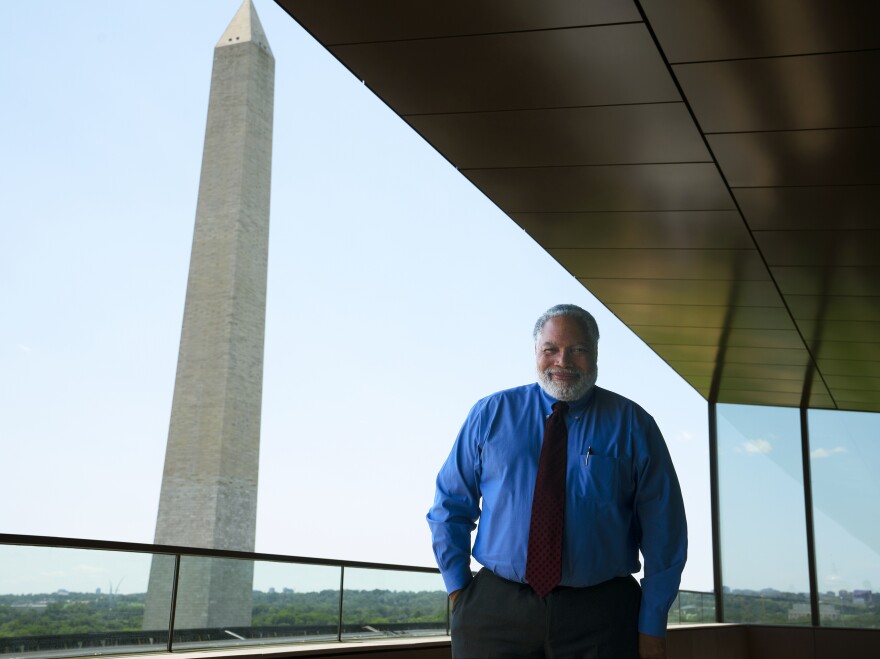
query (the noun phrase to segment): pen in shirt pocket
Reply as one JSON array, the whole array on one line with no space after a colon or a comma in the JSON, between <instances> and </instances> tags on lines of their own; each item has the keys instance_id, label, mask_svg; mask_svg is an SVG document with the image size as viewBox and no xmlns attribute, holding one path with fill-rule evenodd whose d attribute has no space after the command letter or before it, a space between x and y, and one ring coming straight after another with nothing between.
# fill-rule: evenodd
<instances>
[{"instance_id":1,"label":"pen in shirt pocket","mask_svg":"<svg viewBox=\"0 0 880 659\"><path fill-rule=\"evenodd\" d=\"M589 446L586 453L585 464L587 466L589 466L590 457L592 453L592 448L593 447Z\"/></svg>"}]
</instances>

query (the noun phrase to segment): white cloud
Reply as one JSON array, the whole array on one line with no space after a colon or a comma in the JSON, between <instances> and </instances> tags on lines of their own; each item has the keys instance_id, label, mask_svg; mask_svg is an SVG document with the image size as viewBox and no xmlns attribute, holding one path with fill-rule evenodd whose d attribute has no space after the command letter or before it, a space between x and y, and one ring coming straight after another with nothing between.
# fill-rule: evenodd
<instances>
[{"instance_id":1,"label":"white cloud","mask_svg":"<svg viewBox=\"0 0 880 659\"><path fill-rule=\"evenodd\" d=\"M832 449L819 448L812 451L810 455L812 459L818 459L829 458L835 455L848 452L845 447L838 446Z\"/></svg>"},{"instance_id":2,"label":"white cloud","mask_svg":"<svg viewBox=\"0 0 880 659\"><path fill-rule=\"evenodd\" d=\"M772 443L764 439L752 439L754 440L749 440L743 443L742 446L746 453L755 454L769 454L773 449Z\"/></svg>"},{"instance_id":3,"label":"white cloud","mask_svg":"<svg viewBox=\"0 0 880 659\"><path fill-rule=\"evenodd\" d=\"M18 351L25 353L27 353L31 352L31 348L28 346L22 344L18 344L17 347Z\"/></svg>"}]
</instances>

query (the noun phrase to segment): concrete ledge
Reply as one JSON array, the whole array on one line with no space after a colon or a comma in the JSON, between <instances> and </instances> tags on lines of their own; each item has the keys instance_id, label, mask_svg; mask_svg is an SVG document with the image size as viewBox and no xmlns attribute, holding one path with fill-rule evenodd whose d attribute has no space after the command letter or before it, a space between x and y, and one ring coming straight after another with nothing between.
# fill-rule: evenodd
<instances>
[{"instance_id":1,"label":"concrete ledge","mask_svg":"<svg viewBox=\"0 0 880 659\"><path fill-rule=\"evenodd\" d=\"M668 659L778 659L785 657L800 659L858 659L877 656L877 649L880 645L880 629L823 628L720 623L722 624L676 625L667 630ZM404 659L411 656L420 659L450 659L451 644L449 636L435 636L418 639L372 639L359 641L304 643L282 645L228 646L213 649L179 650L173 654L185 654L188 659L269 659L317 657L387 659ZM136 653L144 657L170 656L166 653ZM115 655L102 655L102 659L109 659Z\"/></svg>"},{"instance_id":2,"label":"concrete ledge","mask_svg":"<svg viewBox=\"0 0 880 659\"><path fill-rule=\"evenodd\" d=\"M449 659L451 650L451 639L447 636L418 639L398 639L316 643L303 643L292 645L267 645L206 650L178 651L173 654L186 654L187 659L221 659L233 657L269 659L288 657L304 658L309 657L368 657L372 659L398 659L415 654L421 659Z\"/></svg>"}]
</instances>

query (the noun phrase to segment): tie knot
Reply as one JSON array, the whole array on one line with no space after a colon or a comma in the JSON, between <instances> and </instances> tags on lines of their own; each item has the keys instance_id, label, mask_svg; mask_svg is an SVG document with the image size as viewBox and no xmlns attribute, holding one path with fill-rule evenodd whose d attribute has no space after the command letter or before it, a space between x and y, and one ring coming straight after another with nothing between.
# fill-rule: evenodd
<instances>
[{"instance_id":1,"label":"tie knot","mask_svg":"<svg viewBox=\"0 0 880 659\"><path fill-rule=\"evenodd\" d=\"M557 412L564 413L569 408L568 403L562 401L558 401L552 405L552 409L554 413Z\"/></svg>"}]
</instances>

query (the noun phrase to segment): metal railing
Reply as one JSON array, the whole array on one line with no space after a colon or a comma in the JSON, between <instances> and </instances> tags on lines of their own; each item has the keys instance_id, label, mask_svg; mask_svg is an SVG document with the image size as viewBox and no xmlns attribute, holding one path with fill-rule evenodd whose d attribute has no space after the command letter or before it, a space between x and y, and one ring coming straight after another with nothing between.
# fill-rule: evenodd
<instances>
[{"instance_id":1,"label":"metal railing","mask_svg":"<svg viewBox=\"0 0 880 659\"><path fill-rule=\"evenodd\" d=\"M74 656L270 644L448 635L450 610L438 568L161 545L22 535L0 534L0 654L23 656ZM238 597L245 582L250 593L242 600L247 611L236 619L235 611L212 612L209 604L192 594L201 587L194 575L211 572L235 577L230 565L250 567L246 582L236 581ZM57 579L50 590L34 574L51 571L65 576L68 564L89 565L94 574L104 565L116 564L117 575L108 567L109 591L62 588L64 576ZM713 592L680 591L669 613L669 625L716 621ZM287 580L301 587L259 589L257 583ZM119 594L120 568L124 573L130 595ZM92 615L91 628L77 624L76 616ZM150 590L161 591L151 601ZM11 581L19 584L13 595Z\"/></svg>"},{"instance_id":2,"label":"metal railing","mask_svg":"<svg viewBox=\"0 0 880 659\"><path fill-rule=\"evenodd\" d=\"M189 649L236 645L449 635L449 606L438 568L161 545L21 535L0 534L0 654L71 656L89 654ZM248 610L237 619L226 610L214 616L211 608L225 587L220 583L211 600L201 602L190 592L203 586L193 574L213 572L230 575L230 564L248 568L252 585L261 571L308 584L303 589L253 590L242 600L249 603ZM127 570L141 573L132 586L139 594L123 595L110 579L109 592L62 588L63 579L50 588L39 587L42 582L23 573L64 572L67 564L90 562L93 573L102 561L119 563L122 556ZM82 617L103 615L104 629L82 629ZM156 588L156 574L166 575L158 605L148 591ZM265 617L275 611L278 624L257 624L256 612ZM407 618L408 600L416 601L423 608ZM150 625L143 629L147 619L162 620L164 626ZM173 565L172 569L156 570L158 561ZM389 610L388 599L396 600L399 611ZM14 633L18 630L35 630L39 633ZM13 595L11 582L28 585L16 587ZM327 601L334 598L331 612ZM59 633L50 633L54 624Z\"/></svg>"}]
</instances>

